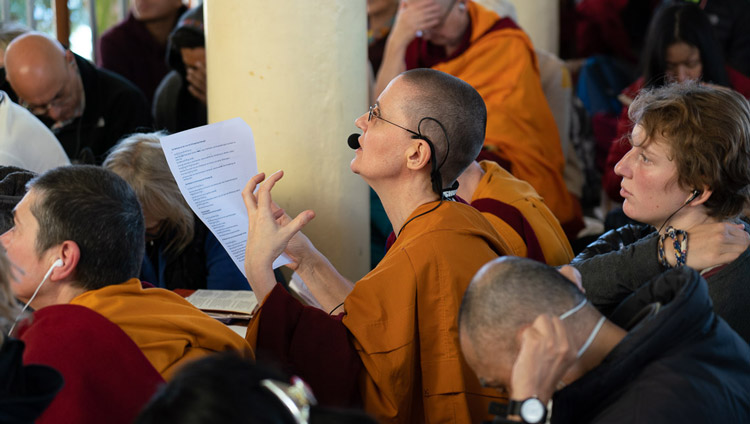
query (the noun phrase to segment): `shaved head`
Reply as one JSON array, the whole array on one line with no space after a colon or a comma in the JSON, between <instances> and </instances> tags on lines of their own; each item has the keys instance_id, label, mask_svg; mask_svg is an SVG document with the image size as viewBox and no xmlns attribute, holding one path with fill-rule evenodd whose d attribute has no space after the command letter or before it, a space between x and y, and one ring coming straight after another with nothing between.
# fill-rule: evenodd
<instances>
[{"instance_id":1,"label":"shaved head","mask_svg":"<svg viewBox=\"0 0 750 424\"><path fill-rule=\"evenodd\" d=\"M442 179L442 187L449 187L478 155L484 142L487 115L485 103L480 95L472 86L458 78L443 72L427 68L420 68L401 73L401 79L412 88L409 101L405 102L408 108L406 111L414 122L413 127L432 140L436 150L433 160L437 161ZM445 133L436 122L440 122L445 129Z\"/></svg>"},{"instance_id":2,"label":"shaved head","mask_svg":"<svg viewBox=\"0 0 750 424\"><path fill-rule=\"evenodd\" d=\"M519 328L532 323L537 316L544 313L559 315L575 306L584 300L584 296L574 284L555 269L547 265L528 259L516 257L502 257L488 263L478 271L465 293L459 314L459 332L474 344L499 343L513 349L514 336Z\"/></svg>"},{"instance_id":3,"label":"shaved head","mask_svg":"<svg viewBox=\"0 0 750 424\"><path fill-rule=\"evenodd\" d=\"M42 34L36 33L27 33L16 38L8 46L5 56L7 78L16 92L28 94L44 91L59 84L65 73L65 51L59 43ZM24 100L34 103L34 99L24 97Z\"/></svg>"},{"instance_id":4,"label":"shaved head","mask_svg":"<svg viewBox=\"0 0 750 424\"><path fill-rule=\"evenodd\" d=\"M38 32L30 32L17 37L8 46L5 53L6 78L21 101L33 106L31 110L38 109L42 111L38 115L46 114L55 120L65 121L82 114L82 86L73 54L67 50L56 40Z\"/></svg>"}]
</instances>

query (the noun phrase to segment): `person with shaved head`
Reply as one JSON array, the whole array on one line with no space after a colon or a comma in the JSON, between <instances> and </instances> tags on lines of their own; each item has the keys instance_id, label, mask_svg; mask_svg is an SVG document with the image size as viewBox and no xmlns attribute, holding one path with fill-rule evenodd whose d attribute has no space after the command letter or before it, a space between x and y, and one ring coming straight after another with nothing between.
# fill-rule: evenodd
<instances>
[{"instance_id":1,"label":"person with shaved head","mask_svg":"<svg viewBox=\"0 0 750 424\"><path fill-rule=\"evenodd\" d=\"M142 93L128 81L110 72L99 69L81 57L66 49L57 41L41 33L30 32L15 38L8 46L5 52L6 78L17 95L20 103L45 122L55 134L71 160L80 163L101 163L106 153L122 136L150 126L151 122L148 106Z\"/></svg>"},{"instance_id":2,"label":"person with shaved head","mask_svg":"<svg viewBox=\"0 0 750 424\"><path fill-rule=\"evenodd\" d=\"M555 120L543 92L536 55L530 39L511 18L504 18L471 0L410 0L401 2L396 18L385 45L382 63L378 72L373 98L377 96L391 79L405 70L417 68L431 68L451 74L472 85L481 95L487 106L487 130L481 157L498 162L514 176L531 184L561 223L569 238L574 238L583 225L578 198L569 193L563 179L565 161Z\"/></svg>"},{"instance_id":3,"label":"person with shaved head","mask_svg":"<svg viewBox=\"0 0 750 424\"><path fill-rule=\"evenodd\" d=\"M552 267L525 258L505 257L490 261L475 275L464 296L458 322L462 352L484 387L495 387L510 396L508 407L496 407L509 420L531 423L545 423L549 400L553 403L551 422L558 423L649 423L750 422L750 347L720 318L714 314L705 280L695 271L686 267L671 269L636 292L607 317L601 315L574 283Z\"/></svg>"},{"instance_id":4,"label":"person with shaved head","mask_svg":"<svg viewBox=\"0 0 750 424\"><path fill-rule=\"evenodd\" d=\"M354 284L341 275L299 230L315 216L312 211L303 211L294 220L280 213L271 200L271 189L284 173L260 174L252 178L243 192L249 217L245 264L247 278L262 307L249 325L247 339L258 353L258 358L277 361L309 383L322 405L360 405L382 423L477 423L487 418L489 402L502 397L493 390L480 387L460 353L456 321L461 297L475 272L490 259L509 253L510 247L476 208L454 200L457 176L475 159L483 140L486 110L480 95L468 84L445 73L428 69L406 71L393 80L374 105L354 122L363 133L348 143L356 149L350 168L367 182L380 197L397 238L377 267ZM285 249L295 261L292 265L325 310L303 306L276 282L271 263Z\"/></svg>"}]
</instances>

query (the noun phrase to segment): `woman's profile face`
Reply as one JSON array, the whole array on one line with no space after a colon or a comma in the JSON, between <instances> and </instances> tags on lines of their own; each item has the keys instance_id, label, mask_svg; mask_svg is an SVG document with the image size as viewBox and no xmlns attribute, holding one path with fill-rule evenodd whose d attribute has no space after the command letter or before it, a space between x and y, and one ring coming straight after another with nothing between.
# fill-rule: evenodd
<instances>
[{"instance_id":1,"label":"woman's profile face","mask_svg":"<svg viewBox=\"0 0 750 424\"><path fill-rule=\"evenodd\" d=\"M699 49L684 42L676 42L668 47L665 54L667 80L674 82L675 81L681 83L690 80L699 80L702 75L702 63Z\"/></svg>"},{"instance_id":2,"label":"woman's profile face","mask_svg":"<svg viewBox=\"0 0 750 424\"><path fill-rule=\"evenodd\" d=\"M624 198L623 210L629 218L658 227L673 213L685 203L691 193L681 188L677 182L677 169L672 157L667 140L656 134L651 139L647 139L645 131L640 125L635 125L632 134L632 148L615 166L615 173L622 177L620 194Z\"/></svg>"}]
</instances>

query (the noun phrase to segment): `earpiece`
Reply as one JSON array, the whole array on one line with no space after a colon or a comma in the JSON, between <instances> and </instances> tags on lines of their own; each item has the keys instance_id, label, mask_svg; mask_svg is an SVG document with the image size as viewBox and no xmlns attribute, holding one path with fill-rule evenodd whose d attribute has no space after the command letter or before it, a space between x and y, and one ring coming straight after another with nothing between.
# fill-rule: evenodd
<instances>
[{"instance_id":1,"label":"earpiece","mask_svg":"<svg viewBox=\"0 0 750 424\"><path fill-rule=\"evenodd\" d=\"M701 190L695 189L692 193L691 197L686 201L686 204L688 204L697 198L702 192Z\"/></svg>"},{"instance_id":2,"label":"earpiece","mask_svg":"<svg viewBox=\"0 0 750 424\"><path fill-rule=\"evenodd\" d=\"M464 9L465 11L466 7L465 3L461 2L458 3L458 8L463 11Z\"/></svg>"},{"instance_id":3,"label":"earpiece","mask_svg":"<svg viewBox=\"0 0 750 424\"><path fill-rule=\"evenodd\" d=\"M52 269L63 266L64 264L62 259L58 258L53 264L51 267L51 269Z\"/></svg>"}]
</instances>

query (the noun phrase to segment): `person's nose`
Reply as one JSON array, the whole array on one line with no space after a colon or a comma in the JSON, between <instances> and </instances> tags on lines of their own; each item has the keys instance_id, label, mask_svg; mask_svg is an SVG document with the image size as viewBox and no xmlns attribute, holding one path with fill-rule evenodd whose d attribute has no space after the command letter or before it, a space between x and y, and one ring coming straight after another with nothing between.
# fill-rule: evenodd
<instances>
[{"instance_id":1,"label":"person's nose","mask_svg":"<svg viewBox=\"0 0 750 424\"><path fill-rule=\"evenodd\" d=\"M4 233L0 235L0 243L2 244L3 248L7 249L8 246L10 241L10 235L9 237L10 231L11 230L9 230Z\"/></svg>"},{"instance_id":2,"label":"person's nose","mask_svg":"<svg viewBox=\"0 0 750 424\"><path fill-rule=\"evenodd\" d=\"M632 174L632 169L631 165L633 157L636 155L634 148L631 148L615 166L614 170L617 175L624 178L631 178Z\"/></svg>"},{"instance_id":3,"label":"person's nose","mask_svg":"<svg viewBox=\"0 0 750 424\"><path fill-rule=\"evenodd\" d=\"M355 120L355 126L356 126L363 131L365 131L368 125L368 121L367 119L369 112L366 112L361 115Z\"/></svg>"},{"instance_id":4,"label":"person's nose","mask_svg":"<svg viewBox=\"0 0 750 424\"><path fill-rule=\"evenodd\" d=\"M679 66L677 70L677 82L682 83L690 79L689 71L687 66L683 65L679 65Z\"/></svg>"}]
</instances>

